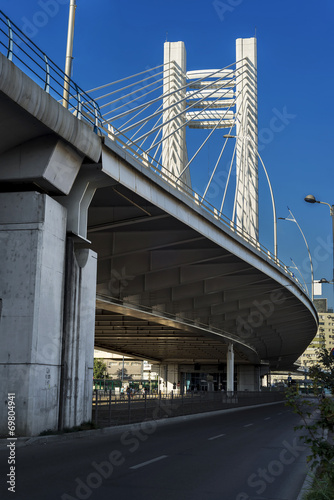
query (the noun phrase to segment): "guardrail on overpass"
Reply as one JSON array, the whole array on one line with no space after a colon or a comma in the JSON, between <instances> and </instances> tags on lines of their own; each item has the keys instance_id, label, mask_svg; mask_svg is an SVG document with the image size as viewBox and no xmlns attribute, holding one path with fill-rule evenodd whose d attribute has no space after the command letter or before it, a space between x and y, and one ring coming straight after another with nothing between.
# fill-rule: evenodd
<instances>
[{"instance_id":1,"label":"guardrail on overpass","mask_svg":"<svg viewBox=\"0 0 334 500\"><path fill-rule=\"evenodd\" d=\"M98 104L82 89L70 78L42 51L0 10L0 49L3 54L49 94L58 101L63 100L64 85L64 81L67 80L69 87L69 93L67 101L67 105L76 116L92 125L95 132L98 132L102 119Z\"/></svg>"}]
</instances>

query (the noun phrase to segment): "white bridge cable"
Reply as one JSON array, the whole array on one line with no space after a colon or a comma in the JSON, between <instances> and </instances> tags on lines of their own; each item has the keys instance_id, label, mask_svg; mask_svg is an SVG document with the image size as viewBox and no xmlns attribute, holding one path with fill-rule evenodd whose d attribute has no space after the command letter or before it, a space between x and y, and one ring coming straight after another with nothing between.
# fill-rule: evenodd
<instances>
[{"instance_id":1,"label":"white bridge cable","mask_svg":"<svg viewBox=\"0 0 334 500\"><path fill-rule=\"evenodd\" d=\"M114 109L104 114L103 117L120 109L125 106L128 106L133 103L139 99L142 99L153 92L158 90L164 86L160 85L146 93L140 95L136 98L130 101L128 101ZM121 102L122 100L127 98L133 95L138 93L138 89L137 89L125 95L123 95L114 100L107 103L99 107L101 109L104 107L109 106L117 102ZM162 77L149 84L140 88L140 92L144 89L148 88L158 83L162 82L166 80L166 78ZM143 81L147 81L149 79L145 79L138 82L134 82L134 83L126 87L117 90L113 93L119 92L131 87L136 86ZM116 117L108 118L108 121L114 120ZM128 111L130 113L134 111L134 108ZM147 103L149 107L149 105L151 104ZM160 74L165 72L161 72Z\"/></svg>"},{"instance_id":2,"label":"white bridge cable","mask_svg":"<svg viewBox=\"0 0 334 500\"><path fill-rule=\"evenodd\" d=\"M235 140L235 144L229 169L223 196L221 205L220 210L220 215L223 211L224 205L228 187L233 166L236 151L237 143Z\"/></svg>"},{"instance_id":3,"label":"white bridge cable","mask_svg":"<svg viewBox=\"0 0 334 500\"><path fill-rule=\"evenodd\" d=\"M225 141L220 153L217 161L210 178L202 198L201 204L203 202L207 192L210 186L213 179L215 173L220 162L221 158L226 146L228 141L228 137L226 137ZM236 145L235 145L231 163L230 166L228 177L225 188L222 205L221 206L220 212L221 214L222 210L228 185L232 166L236 149ZM236 117L235 117L227 135L228 135L232 132L231 131L235 125L236 121Z\"/></svg>"},{"instance_id":4,"label":"white bridge cable","mask_svg":"<svg viewBox=\"0 0 334 500\"><path fill-rule=\"evenodd\" d=\"M236 103L236 97L231 97L235 91L236 78L244 78L246 74L246 66L244 62L238 70L231 68L235 63L224 68L216 70L197 79L188 78L185 85L168 92L164 92L157 97L126 111L109 118L107 116L124 107L128 106L160 89L163 85L159 85L162 81L167 82L171 80L173 74L164 70L132 83L120 89L116 89L97 98L101 100L144 82L148 84L139 89L130 92L101 106L103 108L119 102L119 106L103 115L104 123L112 123L131 115L128 120L119 127L114 127L113 134L115 140L122 135L127 141L122 147L133 145L130 149L140 156L152 152L151 160L160 164L162 153L162 143L190 122L199 118L218 101L223 99L226 94L228 98L222 105L218 115L214 118L213 129L192 157L175 181L179 181L180 177L196 158L204 146ZM161 139L161 133L168 124L187 114L192 109L197 109L202 102L205 106L194 113L190 113L182 123L169 134ZM119 83L162 67L171 67L174 61L170 62L103 86L91 90L88 92L96 91ZM220 163L227 141L225 141L201 201L202 204ZM221 207L220 211L222 212L229 182L237 145L236 142L233 154ZM168 115L171 110L178 107L186 101L188 105L168 120L161 122L164 115ZM181 93L185 92L185 96L163 109L164 101L170 97ZM135 122L143 113L147 113L150 107L162 100L162 104L149 115ZM151 134L155 134L149 148L144 151L144 145ZM141 92L139 97L122 104L122 100L126 99L136 94L137 92ZM231 126L232 116L229 122L229 132L235 126L237 118L235 115ZM150 131L144 129L149 126L150 121L158 117ZM223 69L231 69L228 73L215 79L217 73L222 74ZM136 129L131 137L125 137L127 132ZM161 149L159 161L155 159ZM144 94L141 91L154 87ZM186 90L191 87L191 96ZM153 82L147 83L152 78L156 78ZM140 131L146 132L138 137ZM193 89L197 84L199 89ZM200 96L200 99L196 99L196 95ZM165 77L159 77L165 73Z\"/></svg>"},{"instance_id":5,"label":"white bridge cable","mask_svg":"<svg viewBox=\"0 0 334 500\"><path fill-rule=\"evenodd\" d=\"M142 94L134 99L126 102L123 104L117 107L106 113L105 113L104 117L111 113L116 111L122 108L123 107L131 104L139 99L141 99L162 87L164 86L162 84L158 87L153 89L146 93ZM138 94L138 89L136 89L131 92L111 101L104 104L100 106L100 109L104 108L111 105L122 101L122 100L132 96ZM141 91L150 87L151 87L157 83L157 80L155 81L150 83L140 88ZM161 82L164 80L161 77L158 81ZM138 83L136 82L134 85ZM125 89L121 89L119 90L123 90ZM130 86L133 87L133 85Z\"/></svg>"},{"instance_id":6,"label":"white bridge cable","mask_svg":"<svg viewBox=\"0 0 334 500\"><path fill-rule=\"evenodd\" d=\"M215 89L208 95L195 102L170 119L164 122L161 126L162 127L173 121L180 116L187 113L191 109L197 106L201 102L208 99L212 94L216 93L217 89ZM172 135L181 128L186 125L191 121L192 121L199 116L210 107L210 106L222 98L219 96L211 102L206 106L198 111L195 116L181 124L178 128L173 130L173 132L162 139L162 141L165 140ZM187 99L187 97L182 99L165 108L164 111L167 111L172 108L179 105L179 104ZM226 87L226 83L225 82L221 84L218 90L220 90ZM145 135L149 135L156 129L152 129L151 131L146 133ZM230 107L234 106L235 102L235 98L230 106ZM206 88L212 84L209 84L202 88ZM157 113L151 115L151 118L155 116ZM122 133L124 133L128 130L122 130ZM138 139L142 139L143 135ZM138 122L137 125L138 125L142 122ZM178 92L181 90L179 89L176 91ZM230 90L226 90L227 93ZM151 150L149 149L147 152Z\"/></svg>"},{"instance_id":7,"label":"white bridge cable","mask_svg":"<svg viewBox=\"0 0 334 500\"><path fill-rule=\"evenodd\" d=\"M233 207L232 219L231 219L234 225L235 223L236 209L237 197L239 186L239 178L238 176L236 184L234 200ZM240 155L242 158L244 147L244 140L241 138L236 137L236 146L238 141L242 141L242 143Z\"/></svg>"},{"instance_id":8,"label":"white bridge cable","mask_svg":"<svg viewBox=\"0 0 334 500\"><path fill-rule=\"evenodd\" d=\"M130 113L135 112L139 109L149 105L153 104L158 101L162 98L166 98L178 93L188 87L190 83L186 83L185 85L172 91L168 93L164 93L155 99L152 100L133 109L115 116L104 121L110 121L119 119L125 116ZM177 101L177 103L174 103L165 109L165 111L173 107L173 106L178 105L184 101L188 99L186 95L184 98ZM202 98L199 102L203 101L212 95L218 89L214 89L210 95ZM212 85L211 81L200 90L206 89ZM219 88L219 90L223 88L229 83L223 82ZM206 76L202 78L195 81L199 82L209 77ZM216 83L224 79L224 77L217 79L215 83ZM129 128L121 131L123 133L128 132ZM195 103L189 107L189 109L195 106L197 104ZM137 124L138 125L142 122L138 122ZM220 69L215 72L221 71ZM133 125L132 128L136 126L136 125ZM154 114L150 116L154 117Z\"/></svg>"},{"instance_id":9,"label":"white bridge cable","mask_svg":"<svg viewBox=\"0 0 334 500\"><path fill-rule=\"evenodd\" d=\"M148 109L151 105L150 101L145 107L141 109L133 116L119 127L120 132L124 127L125 127L129 125L133 120L139 116ZM160 86L145 94L140 96L134 100L125 103L121 106L111 111L112 112L123 107L132 103L136 100L141 99L151 93L163 87L163 85ZM154 114L159 114L163 105L162 103L155 111ZM146 123L145 121L144 125L148 123L152 116L152 114L147 117L145 117ZM132 108L129 113L129 114L135 112ZM113 121L113 118L111 118L107 120L108 122ZM134 126L136 127L138 124L138 122L135 122ZM105 116L110 113L107 113L103 116ZM138 131L134 134L135 136L138 132ZM161 98L161 96L158 100L158 102ZM140 131L142 128L144 127L140 127Z\"/></svg>"},{"instance_id":10,"label":"white bridge cable","mask_svg":"<svg viewBox=\"0 0 334 500\"><path fill-rule=\"evenodd\" d=\"M135 132L129 139L130 142L133 142L135 137L144 127L150 120L150 119L151 118L147 117L145 122L142 123L141 127L137 130ZM158 112L159 117L156 123L157 125L162 117L161 112L162 104L157 108L156 109L156 115ZM137 117L145 111L149 106L145 107L147 108L144 108L137 113L136 114L133 118L135 118ZM132 118L131 118L122 126L124 126L132 121Z\"/></svg>"},{"instance_id":11,"label":"white bridge cable","mask_svg":"<svg viewBox=\"0 0 334 500\"><path fill-rule=\"evenodd\" d=\"M264 171L267 181L271 197L272 205L273 216L274 226L274 253L276 259L277 257L277 237L276 226L277 222L276 211L276 206L272 187L270 179L266 168L262 158L258 151L257 146L251 138L252 137L246 137L248 138L246 139L250 141L252 151L254 156L259 158L260 161Z\"/></svg>"},{"instance_id":12,"label":"white bridge cable","mask_svg":"<svg viewBox=\"0 0 334 500\"><path fill-rule=\"evenodd\" d=\"M166 64L162 64L152 68L148 68L148 69L133 75L131 75L127 77L125 77L119 80L108 83L90 90L86 92L87 94L90 93L100 90L109 86L115 85L116 84L144 74L148 72L155 71L153 70L158 69L164 66ZM124 89L124 87L123 86L120 90Z\"/></svg>"},{"instance_id":13,"label":"white bridge cable","mask_svg":"<svg viewBox=\"0 0 334 500\"><path fill-rule=\"evenodd\" d=\"M121 130L121 127L124 127L129 124L136 118L150 107L151 105L149 102L145 107L138 111L138 113L137 113L124 123L121 126L118 130ZM161 109L162 105L161 105L155 110L159 112ZM147 121L146 124L150 119L150 115L144 119L148 120ZM109 120L105 121L106 123L110 123L111 120L112 122L112 119L107 119ZM126 102L122 107L125 105L129 105L131 103ZM129 111L131 112L129 113L133 113L133 109ZM124 99L124 95L123 97L118 100ZM159 88L163 87L163 85L158 87ZM110 113L107 113L103 116L105 116ZM143 96L138 97L142 99ZM115 109L111 111L111 112L115 111ZM152 91L157 90L156 88ZM148 92L147 94L144 95L148 95ZM134 102L134 99L133 101L130 102ZM136 134L137 133L133 134L136 135ZM132 140L132 139L133 138L129 139Z\"/></svg>"},{"instance_id":14,"label":"white bridge cable","mask_svg":"<svg viewBox=\"0 0 334 500\"><path fill-rule=\"evenodd\" d=\"M121 108L134 102L139 99L134 99L133 101L127 102L121 106L112 110L104 115L104 117L113 112ZM117 99L107 104L110 104L119 101L121 102L124 98L134 94L138 92L138 88L137 90L125 96L123 95ZM141 81L138 82L137 81L126 87L117 90L118 93L135 85L137 86ZM151 86L155 84L155 83L159 83L167 80L167 77L162 77L147 86ZM123 117L123 114L119 114L104 121L116 120ZM128 110L127 114L131 113L136 111L136 107L132 109ZM152 91L145 94L138 97L142 98L152 92ZM163 85L161 85L153 90L157 90L163 87ZM175 63L173 61L165 64L169 65ZM149 101L147 104L149 105L155 101ZM158 74L164 74L166 70L163 71ZM157 99L162 98L160 94ZM147 79L143 79L142 81L147 81ZM146 87L141 87L140 91L141 90ZM145 104L141 105L144 106Z\"/></svg>"},{"instance_id":15,"label":"white bridge cable","mask_svg":"<svg viewBox=\"0 0 334 500\"><path fill-rule=\"evenodd\" d=\"M225 117L228 112L232 106L233 104L233 107L235 103L235 99L229 107L225 112L220 119L216 124L212 130L208 135L196 152L191 159L186 165L180 174L177 179L178 180L181 176L189 167L192 162L204 146L208 140L215 131ZM234 127L236 119L234 117L233 124L230 129L230 132L233 127ZM208 185L207 188L203 197L204 198L209 187ZM225 148L227 142L227 139L226 139L223 150ZM215 169L218 166L216 165ZM211 177L210 184L212 179Z\"/></svg>"},{"instance_id":16,"label":"white bridge cable","mask_svg":"<svg viewBox=\"0 0 334 500\"><path fill-rule=\"evenodd\" d=\"M236 212L237 198L238 194L240 179L240 175L237 175L236 183L234 200L233 207L232 221L235 226L236 220L235 222ZM244 158L244 139L245 131L243 127L239 136L240 137L236 137L236 147L238 147L238 141L242 141L241 144L240 158ZM243 106L244 102L244 98L243 97L240 107L242 111L243 116L246 112L246 107ZM244 123L245 125L245 119L240 119L240 115L239 113L236 117L236 118L239 123ZM242 174L244 177L245 171L244 164L242 163ZM244 178L243 179L243 189L245 189L245 185Z\"/></svg>"},{"instance_id":17,"label":"white bridge cable","mask_svg":"<svg viewBox=\"0 0 334 500\"><path fill-rule=\"evenodd\" d=\"M213 179L214 175L219 164L223 153L227 144L228 138L227 136L226 139L217 161L210 178L202 198L201 204L203 203L204 199ZM234 160L234 158L236 150L236 142L234 148L234 149L232 157L230 164L228 175L226 183L223 197L222 202L219 213L221 214L223 209L225 199L229 183L231 173ZM236 117L235 117L232 125L229 130L228 135L230 134L232 129L235 125L236 121ZM242 102L243 104L243 101L245 97L243 97Z\"/></svg>"},{"instance_id":18,"label":"white bridge cable","mask_svg":"<svg viewBox=\"0 0 334 500\"><path fill-rule=\"evenodd\" d=\"M209 103L205 108L201 109L196 113L194 117L187 119L179 126L166 136L163 137L160 142L164 141L174 134L183 127L185 126L196 118L210 107ZM165 126L183 114L186 114L192 107L196 106L197 103L195 103L171 118L163 123L160 128L164 127ZM212 103L216 102L216 101L221 98L219 97L214 101L212 101ZM230 107L234 106L235 102L232 103ZM221 122L224 117L223 116L220 120L220 122ZM149 148L146 152L150 152ZM204 98L202 99L206 99L208 98ZM152 132L148 133L149 134Z\"/></svg>"},{"instance_id":19,"label":"white bridge cable","mask_svg":"<svg viewBox=\"0 0 334 500\"><path fill-rule=\"evenodd\" d=\"M158 128L158 131L153 141L153 143L151 143L151 146L150 151L154 146L155 148L155 144L154 143L158 136L159 136L161 128L159 127L158 126L159 123L163 118L162 114L160 114L153 127L154 128ZM136 134L140 132L148 122L147 120L141 127L140 127L132 137L131 139L132 141ZM140 144L139 147L139 149L144 149L143 146L148 138L148 136L146 136ZM163 104L161 104L158 109L158 111L161 111L161 109L163 106Z\"/></svg>"}]
</instances>

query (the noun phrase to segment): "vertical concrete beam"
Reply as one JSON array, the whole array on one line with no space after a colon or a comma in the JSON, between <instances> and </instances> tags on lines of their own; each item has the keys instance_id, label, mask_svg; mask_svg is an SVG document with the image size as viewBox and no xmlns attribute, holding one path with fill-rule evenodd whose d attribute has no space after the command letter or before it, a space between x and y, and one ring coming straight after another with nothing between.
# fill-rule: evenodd
<instances>
[{"instance_id":1,"label":"vertical concrete beam","mask_svg":"<svg viewBox=\"0 0 334 500\"><path fill-rule=\"evenodd\" d=\"M64 330L62 348L62 358L60 408L59 428L73 427L91 419L92 405L92 391L94 344L95 316L96 288L97 254L89 249L75 249L73 239L69 237L67 241L64 322Z\"/></svg>"},{"instance_id":2,"label":"vertical concrete beam","mask_svg":"<svg viewBox=\"0 0 334 500\"><path fill-rule=\"evenodd\" d=\"M236 129L237 139L236 162L236 172L237 176L236 185L236 225L257 242L259 238L258 215L258 146L257 91L257 59L256 38L236 39L236 112L237 120Z\"/></svg>"},{"instance_id":3,"label":"vertical concrete beam","mask_svg":"<svg viewBox=\"0 0 334 500\"><path fill-rule=\"evenodd\" d=\"M168 364L166 367L166 382L165 380L166 390L167 394L177 390L177 386L179 378L178 366L179 365L174 363L172 364Z\"/></svg>"},{"instance_id":4,"label":"vertical concrete beam","mask_svg":"<svg viewBox=\"0 0 334 500\"><path fill-rule=\"evenodd\" d=\"M240 365L238 373L238 390L243 391L247 390L250 391L258 391L260 388L260 375L259 368L255 366L251 365Z\"/></svg>"},{"instance_id":5,"label":"vertical concrete beam","mask_svg":"<svg viewBox=\"0 0 334 500\"><path fill-rule=\"evenodd\" d=\"M228 346L227 359L227 392L234 393L234 353L233 344L229 344Z\"/></svg>"},{"instance_id":6,"label":"vertical concrete beam","mask_svg":"<svg viewBox=\"0 0 334 500\"><path fill-rule=\"evenodd\" d=\"M47 195L31 192L25 193L0 193L0 260L1 264L0 287L0 297L2 301L2 308L0 320L0 400L1 404L0 433L7 434L6 405L8 393L15 393L16 413L16 435L35 435L46 429L58 429L59 392L63 319L63 301L66 228L66 209Z\"/></svg>"},{"instance_id":7,"label":"vertical concrete beam","mask_svg":"<svg viewBox=\"0 0 334 500\"><path fill-rule=\"evenodd\" d=\"M186 52L184 42L165 42L164 47L164 78L163 91L165 96L163 100L163 123L165 123L163 130L162 155L162 165L177 178L178 178L186 165L188 160L186 146L186 128L185 124L186 94ZM189 168L181 175L181 180L190 187L191 183ZM172 182L174 178L168 180Z\"/></svg>"}]
</instances>

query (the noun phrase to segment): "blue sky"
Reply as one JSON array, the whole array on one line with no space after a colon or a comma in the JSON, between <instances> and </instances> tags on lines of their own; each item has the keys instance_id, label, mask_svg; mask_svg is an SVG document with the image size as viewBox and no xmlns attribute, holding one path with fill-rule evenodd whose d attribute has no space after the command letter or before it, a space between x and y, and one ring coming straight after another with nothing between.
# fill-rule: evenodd
<instances>
[{"instance_id":1,"label":"blue sky","mask_svg":"<svg viewBox=\"0 0 334 500\"><path fill-rule=\"evenodd\" d=\"M74 48L73 78L83 89L89 89L163 63L163 41L184 41L187 49L187 69L219 68L235 62L235 38L252 37L256 32L258 47L258 97L260 153L268 171L274 191L278 217L288 217L288 205L305 234L311 251L316 279L332 277L332 225L328 206L308 205L303 200L308 193L323 201L334 204L333 173L333 131L334 102L332 96L334 85L333 55L334 51L334 3L330 0L317 3L310 0L164 0L121 1L111 0L77 0ZM64 68L69 0L1 0L1 9L51 58L60 66ZM306 281L310 282L309 262L305 245L297 226L293 222L278 221L278 247L280 259L290 265L292 258L302 272ZM269 192L260 173L260 239L268 248L273 249L271 208ZM332 285L324 285L323 291L333 307ZM273 126L275 116L283 116L280 127Z\"/></svg>"}]
</instances>

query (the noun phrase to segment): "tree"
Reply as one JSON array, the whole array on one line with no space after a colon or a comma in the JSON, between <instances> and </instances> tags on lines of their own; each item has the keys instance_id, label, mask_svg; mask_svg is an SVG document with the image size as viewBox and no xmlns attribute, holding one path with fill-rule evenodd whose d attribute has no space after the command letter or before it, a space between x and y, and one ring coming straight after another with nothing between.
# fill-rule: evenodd
<instances>
[{"instance_id":1,"label":"tree","mask_svg":"<svg viewBox=\"0 0 334 500\"><path fill-rule=\"evenodd\" d=\"M306 497L307 500L322 500L334 498L334 445L332 436L334 429L334 402L332 396L334 393L334 357L331 352L325 348L320 348L317 353L317 363L309 369L309 377L313 384L313 388L314 396L306 398L301 396L294 386L287 392L287 405L291 407L295 413L301 417L302 423L294 429L306 432L300 437L309 448L310 454L307 458L308 463L310 463L311 469L316 470L316 476L314 486Z\"/></svg>"},{"instance_id":2,"label":"tree","mask_svg":"<svg viewBox=\"0 0 334 500\"><path fill-rule=\"evenodd\" d=\"M107 367L106 363L100 358L94 358L93 373L93 378L96 379L100 379L104 378L106 373Z\"/></svg>"},{"instance_id":3,"label":"tree","mask_svg":"<svg viewBox=\"0 0 334 500\"><path fill-rule=\"evenodd\" d=\"M125 367L124 370L120 369L117 370L116 375L118 379L122 379L122 374L123 376L123 380L131 380L133 376L128 374L128 371Z\"/></svg>"}]
</instances>

